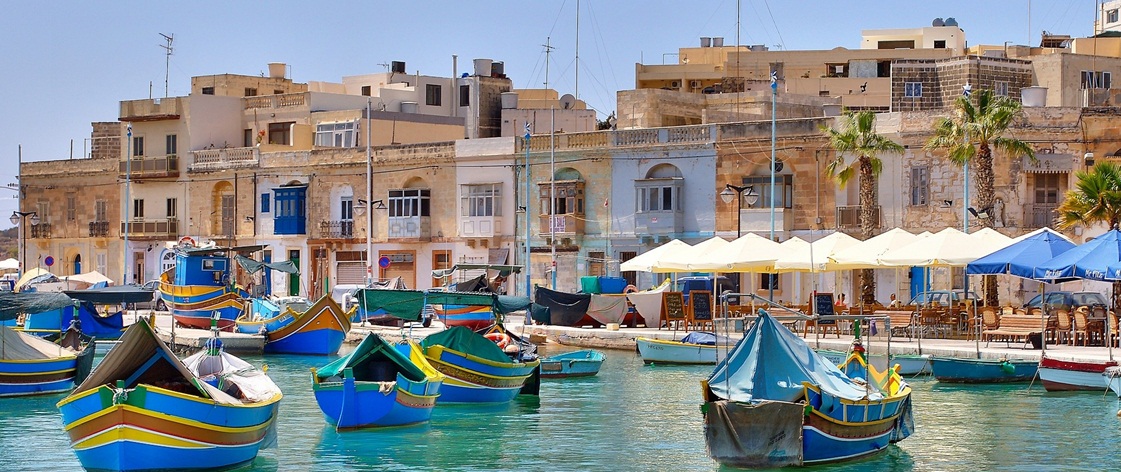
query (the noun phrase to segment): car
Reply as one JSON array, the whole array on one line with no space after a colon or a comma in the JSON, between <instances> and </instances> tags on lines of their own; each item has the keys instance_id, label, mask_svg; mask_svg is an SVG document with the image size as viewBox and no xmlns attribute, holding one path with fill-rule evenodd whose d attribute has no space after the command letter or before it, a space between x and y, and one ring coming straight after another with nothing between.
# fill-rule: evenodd
<instances>
[{"instance_id":1,"label":"car","mask_svg":"<svg viewBox=\"0 0 1121 472\"><path fill-rule=\"evenodd\" d=\"M959 303L962 299L966 298L963 294L964 290L936 290L934 291L923 292L916 295L908 302L908 305L927 305L929 299L932 304L939 306L948 306L951 299L953 303ZM981 298L974 292L970 291L968 294L968 299L977 301Z\"/></svg>"},{"instance_id":2,"label":"car","mask_svg":"<svg viewBox=\"0 0 1121 472\"><path fill-rule=\"evenodd\" d=\"M1100 306L1104 307L1109 305L1106 299L1101 293L1084 291L1082 292L1060 291L1050 291L1045 293L1048 309L1064 309L1069 311L1075 307L1084 306ZM1040 306L1040 302L1044 294L1038 294L1025 304L1023 308L1035 308Z\"/></svg>"},{"instance_id":3,"label":"car","mask_svg":"<svg viewBox=\"0 0 1121 472\"><path fill-rule=\"evenodd\" d=\"M153 290L153 297L151 302L138 302L129 305L129 309L151 309L159 311L167 311L167 307L162 297L159 287L160 281L158 280L149 280L140 287L147 290Z\"/></svg>"}]
</instances>

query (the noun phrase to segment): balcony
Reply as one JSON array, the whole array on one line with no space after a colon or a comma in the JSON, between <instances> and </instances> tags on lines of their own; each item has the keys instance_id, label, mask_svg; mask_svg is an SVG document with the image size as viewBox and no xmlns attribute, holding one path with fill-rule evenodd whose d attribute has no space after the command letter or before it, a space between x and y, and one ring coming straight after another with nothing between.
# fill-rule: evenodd
<instances>
[{"instance_id":1,"label":"balcony","mask_svg":"<svg viewBox=\"0 0 1121 472\"><path fill-rule=\"evenodd\" d=\"M273 109L303 107L308 105L309 92L294 93L256 96L244 98L244 110L265 109Z\"/></svg>"},{"instance_id":2,"label":"balcony","mask_svg":"<svg viewBox=\"0 0 1121 472\"><path fill-rule=\"evenodd\" d=\"M30 237L33 238L40 238L47 239L51 238L52 224L47 222L42 222L37 225L32 225Z\"/></svg>"},{"instance_id":3,"label":"balcony","mask_svg":"<svg viewBox=\"0 0 1121 472\"><path fill-rule=\"evenodd\" d=\"M838 229L856 229L861 228L860 217L861 206L857 205L849 205L845 206L838 206L836 209L836 221ZM874 227L878 228L882 226L881 221L881 207L877 205L873 210L873 215Z\"/></svg>"},{"instance_id":4,"label":"balcony","mask_svg":"<svg viewBox=\"0 0 1121 472\"><path fill-rule=\"evenodd\" d=\"M193 162L190 166L190 170L194 171L205 170L218 170L254 167L258 165L260 156L259 149L255 147L242 147L238 148L228 148L191 151Z\"/></svg>"},{"instance_id":5,"label":"balcony","mask_svg":"<svg viewBox=\"0 0 1121 472\"><path fill-rule=\"evenodd\" d=\"M138 156L128 160L124 160L119 163L119 173L120 177L124 178L128 177L133 179L142 178L179 177L178 160L178 156L173 154L162 156Z\"/></svg>"},{"instance_id":6,"label":"balcony","mask_svg":"<svg viewBox=\"0 0 1121 472\"><path fill-rule=\"evenodd\" d=\"M178 224L177 218L150 219L138 218L127 223L121 222L121 234L127 234L129 238L147 239L171 239L179 237Z\"/></svg>"},{"instance_id":7,"label":"balcony","mask_svg":"<svg viewBox=\"0 0 1121 472\"><path fill-rule=\"evenodd\" d=\"M570 214L560 214L556 215L539 215L539 236L548 236L552 234L567 237L583 235L584 231L584 215ZM550 231L550 218L552 221L552 226Z\"/></svg>"},{"instance_id":8,"label":"balcony","mask_svg":"<svg viewBox=\"0 0 1121 472\"><path fill-rule=\"evenodd\" d=\"M136 122L170 120L178 120L183 113L183 104L179 97L172 98L159 98L124 101L120 102L120 108L119 121L128 122Z\"/></svg>"},{"instance_id":9,"label":"balcony","mask_svg":"<svg viewBox=\"0 0 1121 472\"><path fill-rule=\"evenodd\" d=\"M388 238L392 240L399 240L403 239L423 241L429 241L431 238L431 232L430 217L424 216L417 216L413 217L388 217Z\"/></svg>"},{"instance_id":10,"label":"balcony","mask_svg":"<svg viewBox=\"0 0 1121 472\"><path fill-rule=\"evenodd\" d=\"M1025 206L1024 229L1035 229L1052 226L1056 215L1055 210L1059 204L1030 204Z\"/></svg>"},{"instance_id":11,"label":"balcony","mask_svg":"<svg viewBox=\"0 0 1121 472\"><path fill-rule=\"evenodd\" d=\"M89 237L105 237L109 235L109 221L95 221L93 222L89 222Z\"/></svg>"},{"instance_id":12,"label":"balcony","mask_svg":"<svg viewBox=\"0 0 1121 472\"><path fill-rule=\"evenodd\" d=\"M330 239L350 239L354 237L354 220L336 220L334 221L321 221L319 228L320 237Z\"/></svg>"},{"instance_id":13,"label":"balcony","mask_svg":"<svg viewBox=\"0 0 1121 472\"><path fill-rule=\"evenodd\" d=\"M640 212L635 214L635 234L650 235L666 235L679 233L683 232L684 221L683 212L667 211L652 211L650 212Z\"/></svg>"}]
</instances>

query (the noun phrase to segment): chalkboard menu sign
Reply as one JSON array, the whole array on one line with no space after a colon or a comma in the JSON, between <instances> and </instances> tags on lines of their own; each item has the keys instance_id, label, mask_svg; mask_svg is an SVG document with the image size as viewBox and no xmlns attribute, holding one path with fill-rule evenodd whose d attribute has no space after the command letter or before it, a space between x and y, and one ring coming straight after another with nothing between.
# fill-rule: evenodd
<instances>
[{"instance_id":1,"label":"chalkboard menu sign","mask_svg":"<svg viewBox=\"0 0 1121 472\"><path fill-rule=\"evenodd\" d=\"M816 293L814 296L814 301L815 315L820 316L834 316L833 293ZM836 323L836 320L818 320L817 323L823 325L831 325Z\"/></svg>"},{"instance_id":2,"label":"chalkboard menu sign","mask_svg":"<svg viewBox=\"0 0 1121 472\"><path fill-rule=\"evenodd\" d=\"M689 298L692 311L692 318L695 320L708 321L713 320L711 292L705 291L691 291Z\"/></svg>"},{"instance_id":3,"label":"chalkboard menu sign","mask_svg":"<svg viewBox=\"0 0 1121 472\"><path fill-rule=\"evenodd\" d=\"M686 319L686 316L684 308L684 298L682 292L663 292L663 311L667 320L682 320Z\"/></svg>"}]
</instances>

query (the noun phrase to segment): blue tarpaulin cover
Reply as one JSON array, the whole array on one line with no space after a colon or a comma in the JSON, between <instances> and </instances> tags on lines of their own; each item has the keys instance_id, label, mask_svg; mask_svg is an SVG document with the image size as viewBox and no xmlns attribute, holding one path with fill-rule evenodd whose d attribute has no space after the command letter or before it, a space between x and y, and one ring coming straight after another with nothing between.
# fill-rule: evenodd
<instances>
[{"instance_id":1,"label":"blue tarpaulin cover","mask_svg":"<svg viewBox=\"0 0 1121 472\"><path fill-rule=\"evenodd\" d=\"M709 332L691 332L681 339L681 343L687 343L703 345L716 345L718 341L722 345L727 345L734 344L735 341L729 339Z\"/></svg>"},{"instance_id":2,"label":"blue tarpaulin cover","mask_svg":"<svg viewBox=\"0 0 1121 472\"><path fill-rule=\"evenodd\" d=\"M855 382L839 370L836 365L818 354L801 339L761 310L759 318L745 336L717 366L709 378L708 383L711 392L722 399L741 402L768 400L795 402L803 396L803 381L817 386L823 391L844 399L859 400L866 397L865 387Z\"/></svg>"}]
</instances>

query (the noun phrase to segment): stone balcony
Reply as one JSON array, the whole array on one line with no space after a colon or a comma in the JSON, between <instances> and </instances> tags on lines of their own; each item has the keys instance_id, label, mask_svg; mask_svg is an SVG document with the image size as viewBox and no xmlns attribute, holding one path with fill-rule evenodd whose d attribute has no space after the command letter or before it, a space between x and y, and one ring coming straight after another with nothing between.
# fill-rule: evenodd
<instances>
[{"instance_id":1,"label":"stone balcony","mask_svg":"<svg viewBox=\"0 0 1121 472\"><path fill-rule=\"evenodd\" d=\"M209 149L191 152L193 163L188 167L191 171L214 170L255 167L259 165L260 157L260 150L255 147L240 147L236 148Z\"/></svg>"},{"instance_id":2,"label":"stone balcony","mask_svg":"<svg viewBox=\"0 0 1121 472\"><path fill-rule=\"evenodd\" d=\"M160 156L139 156L124 160L119 162L119 176L122 178L149 178L170 177L174 178L179 176L179 161L178 156L174 154Z\"/></svg>"},{"instance_id":3,"label":"stone balcony","mask_svg":"<svg viewBox=\"0 0 1121 472\"><path fill-rule=\"evenodd\" d=\"M124 101L120 102L119 122L137 122L171 120L178 120L183 112L183 104L180 97L170 97L166 98L159 98Z\"/></svg>"}]
</instances>

